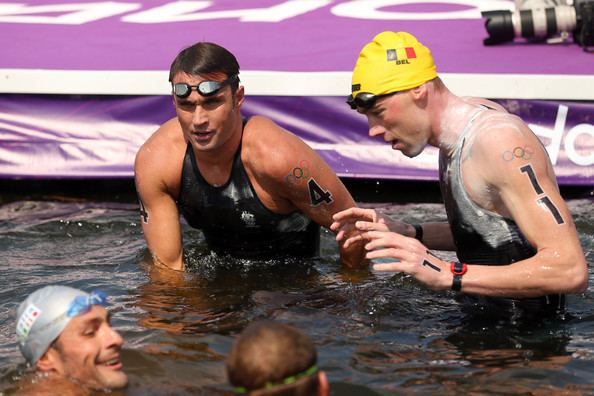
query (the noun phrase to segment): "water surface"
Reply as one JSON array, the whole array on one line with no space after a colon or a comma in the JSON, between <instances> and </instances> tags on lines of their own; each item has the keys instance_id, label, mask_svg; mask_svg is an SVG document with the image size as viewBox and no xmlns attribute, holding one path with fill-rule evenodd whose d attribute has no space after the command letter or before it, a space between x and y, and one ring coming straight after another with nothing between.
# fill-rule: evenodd
<instances>
[{"instance_id":1,"label":"water surface","mask_svg":"<svg viewBox=\"0 0 594 396\"><path fill-rule=\"evenodd\" d=\"M184 231L191 271L181 275L142 264L146 250L135 203L65 198L39 200L17 199L0 205L0 394L12 394L25 365L15 343L14 314L18 303L40 286L58 283L86 289L101 288L112 296L113 324L126 339L122 358L131 381L125 395L206 395L229 394L223 362L235 335L254 319L268 318L295 325L312 337L318 349L320 367L329 374L332 395L483 394L594 394L594 301L592 273L588 292L568 298L568 312L562 317L535 321L495 318L461 309L453 293L428 291L407 276L341 269L333 235L323 230L321 259L266 262L240 261L208 253L201 232L185 227ZM432 221L446 219L441 205L436 203L362 203L405 221ZM594 263L594 199L588 197L569 201L589 264ZM441 257L452 257L439 251Z\"/></svg>"}]
</instances>

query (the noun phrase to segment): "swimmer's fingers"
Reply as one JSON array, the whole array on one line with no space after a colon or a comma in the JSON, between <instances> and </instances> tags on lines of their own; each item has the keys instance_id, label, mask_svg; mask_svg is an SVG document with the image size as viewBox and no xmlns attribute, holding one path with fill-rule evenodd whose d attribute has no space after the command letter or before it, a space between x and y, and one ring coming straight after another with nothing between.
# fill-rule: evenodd
<instances>
[{"instance_id":1,"label":"swimmer's fingers","mask_svg":"<svg viewBox=\"0 0 594 396\"><path fill-rule=\"evenodd\" d=\"M352 245L352 244L357 243L361 241L368 240L363 233L357 233L351 234L346 238L345 239L343 243L343 246L345 249ZM337 240L339 240L337 235ZM347 233L343 234L346 235L346 234Z\"/></svg>"},{"instance_id":2,"label":"swimmer's fingers","mask_svg":"<svg viewBox=\"0 0 594 396\"><path fill-rule=\"evenodd\" d=\"M401 261L408 258L408 253L403 247L401 240L402 236L391 232L375 231L370 231L360 234L370 241L364 246L368 252L365 258L372 259L380 258L385 259L395 259Z\"/></svg>"},{"instance_id":3,"label":"swimmer's fingers","mask_svg":"<svg viewBox=\"0 0 594 396\"><path fill-rule=\"evenodd\" d=\"M365 247L368 250L372 250L377 249L381 247L402 248L408 246L408 238L400 234L388 231L374 230L363 232L361 234L363 238L370 241Z\"/></svg>"},{"instance_id":4,"label":"swimmer's fingers","mask_svg":"<svg viewBox=\"0 0 594 396\"><path fill-rule=\"evenodd\" d=\"M385 247L387 248L382 248L369 251L366 255L366 258L371 260L374 259L389 259L402 260L406 253L401 249L389 247Z\"/></svg>"},{"instance_id":5,"label":"swimmer's fingers","mask_svg":"<svg viewBox=\"0 0 594 396\"><path fill-rule=\"evenodd\" d=\"M339 226L335 226L336 223L333 223L330 228L330 229L336 233L336 240L338 241L342 241L348 238L355 230L356 232L355 224L352 222L348 223L342 224Z\"/></svg>"},{"instance_id":6,"label":"swimmer's fingers","mask_svg":"<svg viewBox=\"0 0 594 396\"><path fill-rule=\"evenodd\" d=\"M394 232L378 231L367 231L362 233L362 237L370 241L365 245L365 249L369 251L380 249L389 248L397 249L399 253L398 256L391 256L397 258L402 261L413 263L418 262L426 255L427 249L424 245L417 240Z\"/></svg>"},{"instance_id":7,"label":"swimmer's fingers","mask_svg":"<svg viewBox=\"0 0 594 396\"><path fill-rule=\"evenodd\" d=\"M402 265L400 262L392 262L388 263L383 263L373 264L373 270L383 272L403 272Z\"/></svg>"},{"instance_id":8,"label":"swimmer's fingers","mask_svg":"<svg viewBox=\"0 0 594 396\"><path fill-rule=\"evenodd\" d=\"M372 209L366 209L355 207L354 207L335 213L333 217L334 224L342 224L359 220L362 220L376 222L378 219L377 213Z\"/></svg>"},{"instance_id":9,"label":"swimmer's fingers","mask_svg":"<svg viewBox=\"0 0 594 396\"><path fill-rule=\"evenodd\" d=\"M390 231L390 230L387 224L383 222L380 223L364 221L356 221L355 224L356 229L360 231Z\"/></svg>"},{"instance_id":10,"label":"swimmer's fingers","mask_svg":"<svg viewBox=\"0 0 594 396\"><path fill-rule=\"evenodd\" d=\"M339 242L349 238L355 229L355 222L360 221L368 221L375 222L378 218L377 213L371 209L364 209L355 207L344 210L333 215L333 222L330 226L330 230L336 233L336 238Z\"/></svg>"},{"instance_id":11,"label":"swimmer's fingers","mask_svg":"<svg viewBox=\"0 0 594 396\"><path fill-rule=\"evenodd\" d=\"M344 227L338 232L336 236L336 240L344 243L344 248L348 248L352 244L358 242L362 240L369 240L369 237L365 235L365 231L371 230L388 231L388 227L384 224L367 222L361 221L356 222Z\"/></svg>"},{"instance_id":12,"label":"swimmer's fingers","mask_svg":"<svg viewBox=\"0 0 594 396\"><path fill-rule=\"evenodd\" d=\"M415 239L393 232L371 231L362 232L363 237L369 239L369 242L364 246L367 251L366 258L370 260L381 259L385 262L373 264L373 270L384 271L401 272L411 275L416 279L430 288L437 290L447 287L451 284L451 275L448 270L446 263L434 256L430 255L425 246Z\"/></svg>"},{"instance_id":13,"label":"swimmer's fingers","mask_svg":"<svg viewBox=\"0 0 594 396\"><path fill-rule=\"evenodd\" d=\"M347 232L345 231L342 235L343 239L345 239L344 243L344 247L347 248L352 244L363 240L368 241L372 240L375 236L376 239L381 234L372 234L371 235L370 231L375 231L382 232L389 231L385 224L360 221L355 222L357 228L353 228ZM341 240L337 235L337 240Z\"/></svg>"},{"instance_id":14,"label":"swimmer's fingers","mask_svg":"<svg viewBox=\"0 0 594 396\"><path fill-rule=\"evenodd\" d=\"M345 237L345 233L354 228L354 224L344 224L336 222L334 222L329 226L330 230L336 234L336 240L338 241L342 241Z\"/></svg>"},{"instance_id":15,"label":"swimmer's fingers","mask_svg":"<svg viewBox=\"0 0 594 396\"><path fill-rule=\"evenodd\" d=\"M387 231L399 234L405 236L411 232L407 230L411 227L408 224L397 220L392 220L388 218L382 217L377 222L371 223L373 222L359 221L355 222L355 226L358 230L363 231Z\"/></svg>"},{"instance_id":16,"label":"swimmer's fingers","mask_svg":"<svg viewBox=\"0 0 594 396\"><path fill-rule=\"evenodd\" d=\"M385 262L373 264L373 269L379 271L403 272L407 272L407 265L400 260L407 253L400 249L392 248L385 248L371 251L366 254L366 258L370 260L377 259L381 259ZM394 260L390 261L386 262L386 260Z\"/></svg>"}]
</instances>

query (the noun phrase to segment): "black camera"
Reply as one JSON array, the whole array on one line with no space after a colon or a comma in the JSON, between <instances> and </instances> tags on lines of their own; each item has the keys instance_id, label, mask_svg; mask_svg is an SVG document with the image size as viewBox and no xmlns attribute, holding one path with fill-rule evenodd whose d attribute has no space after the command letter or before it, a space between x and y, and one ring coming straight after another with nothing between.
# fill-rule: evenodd
<instances>
[{"instance_id":1,"label":"black camera","mask_svg":"<svg viewBox=\"0 0 594 396\"><path fill-rule=\"evenodd\" d=\"M511 41L518 36L533 41L541 41L548 40L552 43L552 38L557 35L563 40L572 33L574 42L578 44L587 52L594 52L594 0L574 0L573 5L559 5L551 7L539 6L535 8L521 9L515 11L503 10L482 12L482 16L486 18L485 27L489 36L483 40L484 45L493 45Z\"/></svg>"}]
</instances>

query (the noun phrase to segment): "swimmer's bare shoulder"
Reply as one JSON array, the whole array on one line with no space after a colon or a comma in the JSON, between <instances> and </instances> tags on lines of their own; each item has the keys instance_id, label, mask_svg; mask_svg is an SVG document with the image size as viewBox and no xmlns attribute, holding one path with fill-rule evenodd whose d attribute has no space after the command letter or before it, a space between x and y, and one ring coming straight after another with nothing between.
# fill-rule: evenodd
<instances>
[{"instance_id":1,"label":"swimmer's bare shoulder","mask_svg":"<svg viewBox=\"0 0 594 396\"><path fill-rule=\"evenodd\" d=\"M285 190L284 179L287 174L296 161L292 158L295 153L301 151L305 143L291 133L285 130L268 118L261 116L253 116L247 122L244 128L244 133L242 144L241 158L249 178L261 202L270 210L276 213L285 213L295 210L295 207Z\"/></svg>"},{"instance_id":2,"label":"swimmer's bare shoulder","mask_svg":"<svg viewBox=\"0 0 594 396\"><path fill-rule=\"evenodd\" d=\"M288 164L295 153L299 153L309 148L303 141L292 133L284 129L273 121L263 116L255 116L250 118L245 127L245 135L242 142L243 147L242 152L242 162L256 173L263 172L267 174L284 177Z\"/></svg>"},{"instance_id":3,"label":"swimmer's bare shoulder","mask_svg":"<svg viewBox=\"0 0 594 396\"><path fill-rule=\"evenodd\" d=\"M463 97L462 99L467 103L479 106L481 105L486 107L500 112L507 113L507 110L501 105L493 101L484 98L476 97Z\"/></svg>"},{"instance_id":4,"label":"swimmer's bare shoulder","mask_svg":"<svg viewBox=\"0 0 594 396\"><path fill-rule=\"evenodd\" d=\"M173 118L166 122L141 146L136 155L134 168L135 172L135 178L137 189L143 189L148 185L154 186L164 190L171 195L175 195L179 188L180 178L184 155L186 148L186 144L181 127L177 119Z\"/></svg>"},{"instance_id":5,"label":"swimmer's bare shoulder","mask_svg":"<svg viewBox=\"0 0 594 396\"><path fill-rule=\"evenodd\" d=\"M50 377L46 378L34 378L40 375L38 373L26 376L20 381L20 388L12 395L17 396L52 396L56 395L67 396L90 396L92 392L91 391L63 378Z\"/></svg>"}]
</instances>

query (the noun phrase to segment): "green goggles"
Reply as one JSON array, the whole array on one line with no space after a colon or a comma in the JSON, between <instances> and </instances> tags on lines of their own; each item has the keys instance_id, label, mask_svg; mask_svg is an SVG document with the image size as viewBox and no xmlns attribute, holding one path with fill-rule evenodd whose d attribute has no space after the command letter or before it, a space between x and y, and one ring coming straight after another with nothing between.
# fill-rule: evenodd
<instances>
[{"instance_id":1,"label":"green goggles","mask_svg":"<svg viewBox=\"0 0 594 396\"><path fill-rule=\"evenodd\" d=\"M247 388L241 386L237 386L233 388L234 392L238 394L246 394L250 392L258 390L265 389L269 390L278 386L290 385L294 383L300 379L310 376L314 374L318 371L317 365L314 365L302 372L289 376L278 382L268 382L264 384L261 388L248 390Z\"/></svg>"},{"instance_id":2,"label":"green goggles","mask_svg":"<svg viewBox=\"0 0 594 396\"><path fill-rule=\"evenodd\" d=\"M196 85L192 85L185 83L177 83L172 86L174 95L178 98L183 99L189 97L194 88L201 96L206 97L212 96L216 94L223 88L227 85L235 83L239 81L238 75L234 75L223 81L203 81Z\"/></svg>"}]
</instances>

